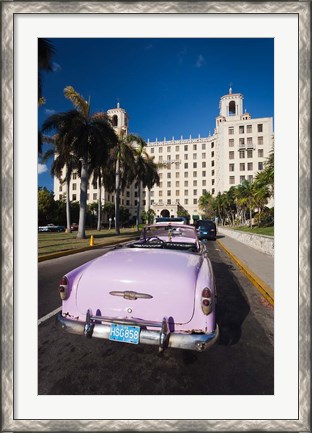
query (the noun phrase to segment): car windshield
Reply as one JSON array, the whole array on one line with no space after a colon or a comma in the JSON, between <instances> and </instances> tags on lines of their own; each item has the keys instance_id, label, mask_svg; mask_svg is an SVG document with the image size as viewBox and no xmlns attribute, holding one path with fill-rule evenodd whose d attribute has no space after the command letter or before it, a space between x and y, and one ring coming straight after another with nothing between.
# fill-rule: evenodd
<instances>
[{"instance_id":1,"label":"car windshield","mask_svg":"<svg viewBox=\"0 0 312 433\"><path fill-rule=\"evenodd\" d=\"M141 238L145 238L143 239L154 237L156 236L161 238L166 241L167 240L173 240L179 238L182 243L184 238L186 242L196 241L196 235L193 227L182 225L173 225L167 224L169 225L159 225L144 227Z\"/></svg>"}]
</instances>

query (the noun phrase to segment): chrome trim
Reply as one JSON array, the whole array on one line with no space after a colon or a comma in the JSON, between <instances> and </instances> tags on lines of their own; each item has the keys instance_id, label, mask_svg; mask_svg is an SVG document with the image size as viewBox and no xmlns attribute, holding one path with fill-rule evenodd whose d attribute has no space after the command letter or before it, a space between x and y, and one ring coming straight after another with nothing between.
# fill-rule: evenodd
<instances>
[{"instance_id":1,"label":"chrome trim","mask_svg":"<svg viewBox=\"0 0 312 433\"><path fill-rule=\"evenodd\" d=\"M149 299L153 298L153 296L148 294L135 292L136 291L112 291L108 294L115 296L120 296L128 300L145 299Z\"/></svg>"},{"instance_id":2,"label":"chrome trim","mask_svg":"<svg viewBox=\"0 0 312 433\"><path fill-rule=\"evenodd\" d=\"M156 346L161 347L161 340L164 344L164 347L176 348L188 350L200 351L200 352L208 349L216 342L219 336L219 329L217 324L215 331L210 333L196 334L197 333L191 334L181 332L165 333L164 319L161 324L158 322L158 327L161 328L160 331L154 330L141 329L140 336L140 344L156 345ZM121 320L114 320L110 319L108 323L104 324L94 323L92 330L92 337L97 338L105 339L109 340L110 330L110 322L131 324L139 326L150 326L157 327L157 322L152 322ZM59 313L56 321L58 326L64 331L70 333L81 335L85 335L85 323L73 320L63 317L61 313ZM93 319L99 320L99 316ZM91 321L93 318L91 315L90 317Z\"/></svg>"}]
</instances>

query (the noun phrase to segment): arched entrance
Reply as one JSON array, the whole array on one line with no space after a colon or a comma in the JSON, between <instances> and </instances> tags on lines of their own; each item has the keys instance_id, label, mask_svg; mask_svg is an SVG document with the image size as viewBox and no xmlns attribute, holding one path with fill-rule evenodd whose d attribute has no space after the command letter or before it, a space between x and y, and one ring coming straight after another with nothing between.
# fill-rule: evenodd
<instances>
[{"instance_id":1,"label":"arched entrance","mask_svg":"<svg viewBox=\"0 0 312 433\"><path fill-rule=\"evenodd\" d=\"M170 212L166 209L164 209L162 210L160 215L163 217L170 217Z\"/></svg>"}]
</instances>

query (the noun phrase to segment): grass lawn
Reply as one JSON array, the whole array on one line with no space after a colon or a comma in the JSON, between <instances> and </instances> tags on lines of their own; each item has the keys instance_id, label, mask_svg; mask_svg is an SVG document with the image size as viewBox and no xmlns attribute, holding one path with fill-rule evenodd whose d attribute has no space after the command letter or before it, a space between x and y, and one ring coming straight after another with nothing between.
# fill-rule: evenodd
<instances>
[{"instance_id":1,"label":"grass lawn","mask_svg":"<svg viewBox=\"0 0 312 433\"><path fill-rule=\"evenodd\" d=\"M245 232L262 235L273 236L274 236L274 226L266 227L253 227L251 230L251 228L247 226L245 227L231 227L231 229Z\"/></svg>"},{"instance_id":2,"label":"grass lawn","mask_svg":"<svg viewBox=\"0 0 312 433\"><path fill-rule=\"evenodd\" d=\"M38 233L38 257L50 254L64 251L73 250L84 248L90 246L90 238L92 234L94 238L94 246L105 245L109 245L116 242L120 242L130 240L138 236L139 234L135 229L130 228L126 229L121 229L121 234L117 237L114 230L108 230L108 229L99 231L95 230L86 230L87 239L76 239L77 232L69 233L61 232L63 233Z\"/></svg>"}]
</instances>

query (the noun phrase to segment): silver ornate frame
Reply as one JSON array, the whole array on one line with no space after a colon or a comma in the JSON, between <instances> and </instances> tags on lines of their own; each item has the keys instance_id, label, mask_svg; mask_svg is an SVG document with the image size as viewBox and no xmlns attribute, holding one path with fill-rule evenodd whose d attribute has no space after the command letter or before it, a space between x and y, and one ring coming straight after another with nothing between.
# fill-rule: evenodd
<instances>
[{"instance_id":1,"label":"silver ornate frame","mask_svg":"<svg viewBox=\"0 0 312 433\"><path fill-rule=\"evenodd\" d=\"M296 1L216 2L196 1L156 2L47 2L1 1L2 36L2 98L1 102L2 122L1 177L2 196L1 201L2 209L1 224L2 256L2 392L2 419L1 432L15 431L195 431L295 431L306 432L310 431L310 412L311 408L310 393L310 235L310 205L311 119L310 58L311 54L310 1ZM299 291L299 418L295 420L69 420L18 420L13 417L13 230L13 194L14 190L13 165L13 18L15 13L54 13L52 12L81 13L235 13L297 14L299 18L299 176L299 262L300 266Z\"/></svg>"}]
</instances>

